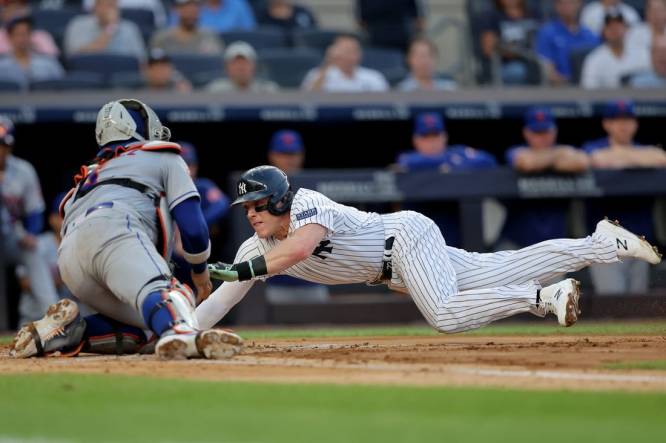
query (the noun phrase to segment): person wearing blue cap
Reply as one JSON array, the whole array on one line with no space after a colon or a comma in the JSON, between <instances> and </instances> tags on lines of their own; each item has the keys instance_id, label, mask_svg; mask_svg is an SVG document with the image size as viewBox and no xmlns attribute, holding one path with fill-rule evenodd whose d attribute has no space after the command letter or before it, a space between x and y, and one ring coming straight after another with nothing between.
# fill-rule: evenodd
<instances>
[{"instance_id":1,"label":"person wearing blue cap","mask_svg":"<svg viewBox=\"0 0 666 443\"><path fill-rule=\"evenodd\" d=\"M303 302L316 303L328 302L330 295L327 286L307 281L286 275L277 275L267 280L266 293L267 300L272 304L303 303ZM269 164L278 168L290 175L298 173L303 167L305 155L305 147L301 135L294 130L284 129L274 133L269 143L268 158Z\"/></svg>"},{"instance_id":2,"label":"person wearing blue cap","mask_svg":"<svg viewBox=\"0 0 666 443\"><path fill-rule=\"evenodd\" d=\"M585 172L590 167L587 155L571 146L557 144L557 127L555 119L550 109L545 107L532 107L525 111L523 133L525 143L509 148L505 155L507 164L519 173L531 174L549 172L573 174ZM567 237L567 221L568 201L552 200L545 203L534 201L517 201L505 202L507 209L507 217L496 249L511 249L528 245L555 238Z\"/></svg>"},{"instance_id":3,"label":"person wearing blue cap","mask_svg":"<svg viewBox=\"0 0 666 443\"><path fill-rule=\"evenodd\" d=\"M585 143L581 148L590 156L592 168L605 169L666 168L666 153L662 148L651 145L643 145L635 140L639 125L633 101L615 100L606 104L603 111L602 126L607 135L602 138ZM648 240L655 241L655 229L653 215L654 199L633 197L629 199L596 199L587 203L586 208L588 226L591 226L596 217L605 217L621 220L624 227L645 235ZM639 294L647 292L649 285L649 268L639 261L627 259L621 263L614 264L606 268L595 266L589 268L597 294Z\"/></svg>"},{"instance_id":4,"label":"person wearing blue cap","mask_svg":"<svg viewBox=\"0 0 666 443\"><path fill-rule=\"evenodd\" d=\"M431 112L419 113L415 118L412 138L413 150L399 155L396 161L395 170L406 172L433 170L438 170L444 173L448 172L481 170L495 167L497 163L495 158L492 154L463 145L448 145L448 135L444 119L439 113ZM457 247L461 246L460 229L457 204L438 202L434 204L415 204L405 205L404 209L414 210L425 214L436 222L438 226L446 229L447 235L447 244Z\"/></svg>"}]
</instances>

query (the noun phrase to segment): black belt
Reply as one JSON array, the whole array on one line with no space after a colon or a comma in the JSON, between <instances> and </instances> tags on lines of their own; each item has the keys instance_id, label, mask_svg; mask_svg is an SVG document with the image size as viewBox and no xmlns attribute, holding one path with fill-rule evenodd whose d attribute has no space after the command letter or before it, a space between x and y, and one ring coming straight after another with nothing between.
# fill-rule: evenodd
<instances>
[{"instance_id":1,"label":"black belt","mask_svg":"<svg viewBox=\"0 0 666 443\"><path fill-rule=\"evenodd\" d=\"M381 281L390 281L392 277L392 250L395 237L391 236L385 240L385 248L382 263Z\"/></svg>"}]
</instances>

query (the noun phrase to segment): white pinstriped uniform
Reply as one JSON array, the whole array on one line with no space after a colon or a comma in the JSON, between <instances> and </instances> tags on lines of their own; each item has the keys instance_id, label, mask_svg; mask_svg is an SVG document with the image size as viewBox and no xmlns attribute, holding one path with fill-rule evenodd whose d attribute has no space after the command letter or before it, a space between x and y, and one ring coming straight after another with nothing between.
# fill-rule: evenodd
<instances>
[{"instance_id":1,"label":"white pinstriped uniform","mask_svg":"<svg viewBox=\"0 0 666 443\"><path fill-rule=\"evenodd\" d=\"M287 275L323 284L344 284L375 281L380 278L385 238L395 237L392 252L392 278L388 285L392 289L410 294L420 311L431 326L442 332L459 332L480 327L496 320L524 312L542 315L536 304L536 295L541 283L568 272L572 272L594 263L612 263L618 261L615 243L601 236L595 235L580 239L560 239L547 241L518 250L493 253L473 253L448 246L436 224L424 215L409 210L383 215L365 212L335 202L315 191L300 189L296 194L291 207L289 234L306 224L317 223L328 229L323 241L312 256L285 271ZM225 283L197 308L197 316L202 327L213 327L245 294L254 282ZM238 263L266 253L279 243L275 238L261 239L255 235L240 246L234 263Z\"/></svg>"}]
</instances>

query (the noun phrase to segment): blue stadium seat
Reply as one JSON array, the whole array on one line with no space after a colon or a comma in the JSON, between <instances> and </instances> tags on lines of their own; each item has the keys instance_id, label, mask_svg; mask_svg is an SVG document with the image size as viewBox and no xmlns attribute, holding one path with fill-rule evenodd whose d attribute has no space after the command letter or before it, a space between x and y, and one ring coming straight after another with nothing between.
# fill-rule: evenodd
<instances>
[{"instance_id":1,"label":"blue stadium seat","mask_svg":"<svg viewBox=\"0 0 666 443\"><path fill-rule=\"evenodd\" d=\"M244 41L254 47L257 51L265 49L276 48L283 48L288 47L288 35L281 29L273 27L261 27L254 30L248 31L243 30L223 32L220 35L226 46L236 41Z\"/></svg>"},{"instance_id":2,"label":"blue stadium seat","mask_svg":"<svg viewBox=\"0 0 666 443\"><path fill-rule=\"evenodd\" d=\"M89 72L69 72L63 79L35 81L30 84L30 89L34 91L54 91L77 90L96 90L103 89L105 85L104 81L104 77L100 74Z\"/></svg>"},{"instance_id":3,"label":"blue stadium seat","mask_svg":"<svg viewBox=\"0 0 666 443\"><path fill-rule=\"evenodd\" d=\"M405 56L399 50L378 48L365 48L363 51L362 66L380 71L385 76L389 83L393 85L403 79L407 74L407 69L405 65Z\"/></svg>"},{"instance_id":4,"label":"blue stadium seat","mask_svg":"<svg viewBox=\"0 0 666 443\"><path fill-rule=\"evenodd\" d=\"M281 50L275 50L267 50L262 53L259 61L262 73L275 82L282 88L299 88L304 77L309 70L317 66L323 58L319 52L305 49L295 50L289 50L285 49Z\"/></svg>"},{"instance_id":5,"label":"blue stadium seat","mask_svg":"<svg viewBox=\"0 0 666 443\"><path fill-rule=\"evenodd\" d=\"M153 13L151 10L135 8L125 8L121 9L121 17L136 24L140 31L145 42L148 42L155 29L155 18Z\"/></svg>"},{"instance_id":6,"label":"blue stadium seat","mask_svg":"<svg viewBox=\"0 0 666 443\"><path fill-rule=\"evenodd\" d=\"M59 47L62 47L66 28L71 19L82 13L79 9L71 8L65 8L61 9L35 9L32 14L35 24L35 29L41 29L49 32Z\"/></svg>"},{"instance_id":7,"label":"blue stadium seat","mask_svg":"<svg viewBox=\"0 0 666 443\"><path fill-rule=\"evenodd\" d=\"M104 83L109 83L110 79L113 74L121 72L139 73L139 62L135 57L122 55L104 54L77 54L69 57L66 61L66 67L68 71L95 73L102 76Z\"/></svg>"},{"instance_id":8,"label":"blue stadium seat","mask_svg":"<svg viewBox=\"0 0 666 443\"><path fill-rule=\"evenodd\" d=\"M339 30L323 29L305 29L303 30L295 30L293 36L295 46L298 47L313 49L323 52L328 48L336 37L342 34L350 34ZM363 40L358 36L357 36L361 42Z\"/></svg>"},{"instance_id":9,"label":"blue stadium seat","mask_svg":"<svg viewBox=\"0 0 666 443\"><path fill-rule=\"evenodd\" d=\"M0 80L0 93L11 92L20 92L22 88L21 85L15 82L8 80Z\"/></svg>"},{"instance_id":10,"label":"blue stadium seat","mask_svg":"<svg viewBox=\"0 0 666 443\"><path fill-rule=\"evenodd\" d=\"M170 56L175 69L181 73L191 82L196 86L204 84L211 80L222 76L223 69L223 61L221 56L193 54L172 54Z\"/></svg>"},{"instance_id":11,"label":"blue stadium seat","mask_svg":"<svg viewBox=\"0 0 666 443\"><path fill-rule=\"evenodd\" d=\"M110 75L108 82L109 86L114 89L139 89L145 86L145 82L141 74L137 72L119 72Z\"/></svg>"}]
</instances>

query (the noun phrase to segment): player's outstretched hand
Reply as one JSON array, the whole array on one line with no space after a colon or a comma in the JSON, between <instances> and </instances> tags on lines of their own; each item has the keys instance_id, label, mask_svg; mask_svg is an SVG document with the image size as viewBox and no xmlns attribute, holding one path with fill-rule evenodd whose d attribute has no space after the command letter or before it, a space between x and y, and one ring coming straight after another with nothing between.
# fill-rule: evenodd
<instances>
[{"instance_id":1,"label":"player's outstretched hand","mask_svg":"<svg viewBox=\"0 0 666 443\"><path fill-rule=\"evenodd\" d=\"M238 272L236 269L235 265L221 262L216 263L208 265L208 269L210 273L210 277L213 279L220 280L227 282L237 281L239 278Z\"/></svg>"},{"instance_id":2,"label":"player's outstretched hand","mask_svg":"<svg viewBox=\"0 0 666 443\"><path fill-rule=\"evenodd\" d=\"M204 272L197 274L193 272L191 274L192 279L194 284L196 288L196 304L198 305L208 297L212 291L212 285L208 269L207 268Z\"/></svg>"}]
</instances>

